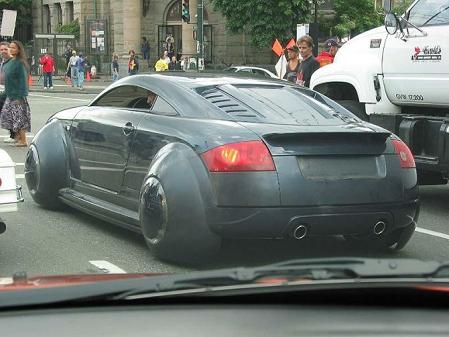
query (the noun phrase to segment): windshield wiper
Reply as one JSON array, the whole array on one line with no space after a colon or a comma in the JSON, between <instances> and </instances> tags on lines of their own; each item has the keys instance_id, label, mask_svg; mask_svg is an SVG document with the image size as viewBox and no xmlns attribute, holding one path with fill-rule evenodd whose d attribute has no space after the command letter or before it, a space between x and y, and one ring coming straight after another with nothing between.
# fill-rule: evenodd
<instances>
[{"instance_id":1,"label":"windshield wiper","mask_svg":"<svg viewBox=\"0 0 449 337\"><path fill-rule=\"evenodd\" d=\"M116 300L131 298L136 295L202 288L222 287L247 284L253 284L259 279L270 277L286 277L295 279L318 280L366 279L386 278L390 279L401 278L424 278L429 279L440 277L449 277L449 263L441 264L434 262L428 262L412 259L385 259L363 258L322 258L320 259L305 259L293 260L259 267L247 268L238 268L192 273L185 275L169 275L161 277L148 279L142 286L125 292L112 298Z\"/></svg>"}]
</instances>

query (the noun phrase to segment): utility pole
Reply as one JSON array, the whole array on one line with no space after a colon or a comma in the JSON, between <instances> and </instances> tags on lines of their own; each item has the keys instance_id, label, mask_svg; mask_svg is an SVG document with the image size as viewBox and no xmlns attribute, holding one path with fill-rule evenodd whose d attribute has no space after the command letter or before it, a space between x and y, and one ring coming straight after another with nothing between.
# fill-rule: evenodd
<instances>
[{"instance_id":1,"label":"utility pole","mask_svg":"<svg viewBox=\"0 0 449 337\"><path fill-rule=\"evenodd\" d=\"M204 64L204 24L203 20L204 10L204 0L198 0L197 11L197 29L198 49L197 47L198 56L197 69L203 69Z\"/></svg>"}]
</instances>

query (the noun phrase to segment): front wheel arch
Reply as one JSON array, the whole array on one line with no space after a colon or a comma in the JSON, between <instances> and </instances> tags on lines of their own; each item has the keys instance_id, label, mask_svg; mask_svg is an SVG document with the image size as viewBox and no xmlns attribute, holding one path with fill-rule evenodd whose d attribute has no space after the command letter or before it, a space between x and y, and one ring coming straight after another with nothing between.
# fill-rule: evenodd
<instances>
[{"instance_id":1,"label":"front wheel arch","mask_svg":"<svg viewBox=\"0 0 449 337\"><path fill-rule=\"evenodd\" d=\"M25 165L25 178L30 194L35 202L44 207L51 209L60 207L61 203L59 199L59 190L68 186L68 166L65 135L62 126L58 120L53 120L44 126L35 137L30 145L26 156Z\"/></svg>"},{"instance_id":2,"label":"front wheel arch","mask_svg":"<svg viewBox=\"0 0 449 337\"><path fill-rule=\"evenodd\" d=\"M367 122L370 119L366 113L365 105L362 101L361 103L356 89L352 84L344 82L331 82L329 83L323 83L316 86L314 90L328 97L344 107L359 118Z\"/></svg>"}]
</instances>

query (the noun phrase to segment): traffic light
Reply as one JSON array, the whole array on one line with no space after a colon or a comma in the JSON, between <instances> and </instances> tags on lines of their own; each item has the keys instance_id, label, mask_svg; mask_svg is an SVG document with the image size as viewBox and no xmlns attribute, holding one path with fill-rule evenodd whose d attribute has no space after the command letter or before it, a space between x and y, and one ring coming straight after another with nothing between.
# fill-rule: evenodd
<instances>
[{"instance_id":1,"label":"traffic light","mask_svg":"<svg viewBox=\"0 0 449 337\"><path fill-rule=\"evenodd\" d=\"M182 5L182 21L188 23L190 22L190 17L189 4L189 0L183 0Z\"/></svg>"}]
</instances>

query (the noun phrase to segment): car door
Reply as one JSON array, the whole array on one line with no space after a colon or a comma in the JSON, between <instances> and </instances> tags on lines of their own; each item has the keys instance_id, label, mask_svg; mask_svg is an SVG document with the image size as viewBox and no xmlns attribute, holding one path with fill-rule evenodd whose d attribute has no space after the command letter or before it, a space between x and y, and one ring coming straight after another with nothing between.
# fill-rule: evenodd
<instances>
[{"instance_id":1,"label":"car door","mask_svg":"<svg viewBox=\"0 0 449 337\"><path fill-rule=\"evenodd\" d=\"M163 98L154 94L155 100L150 112L144 118L139 125L136 131L131 152L126 169L123 181L122 195L128 209L137 211L138 207L138 202L141 187L155 155L165 146L173 142L182 142L182 121L177 111Z\"/></svg>"},{"instance_id":2,"label":"car door","mask_svg":"<svg viewBox=\"0 0 449 337\"><path fill-rule=\"evenodd\" d=\"M402 39L397 35L388 36L385 45L383 59L384 82L389 99L396 104L407 105L419 105L423 104L442 105L447 105L447 94L449 86L449 41L448 37L449 27L449 0L420 0L410 9L408 17L409 22L423 30L424 34L410 25L403 31L407 34Z\"/></svg>"},{"instance_id":3,"label":"car door","mask_svg":"<svg viewBox=\"0 0 449 337\"><path fill-rule=\"evenodd\" d=\"M73 122L71 130L71 137L77 161L77 168L72 174L74 179L84 184L112 193L119 193L122 183L125 169L137 125L149 110L148 101L148 91L138 86L124 85L110 90L77 115Z\"/></svg>"}]
</instances>

